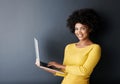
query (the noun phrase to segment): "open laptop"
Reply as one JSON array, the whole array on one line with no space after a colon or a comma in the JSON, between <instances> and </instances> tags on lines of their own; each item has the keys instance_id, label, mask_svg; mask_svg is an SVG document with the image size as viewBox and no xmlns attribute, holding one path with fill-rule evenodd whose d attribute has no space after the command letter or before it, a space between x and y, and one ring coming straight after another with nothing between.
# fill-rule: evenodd
<instances>
[{"instance_id":1,"label":"open laptop","mask_svg":"<svg viewBox=\"0 0 120 84\"><path fill-rule=\"evenodd\" d=\"M40 68L44 68L48 70L52 70L63 74L64 72L61 71L57 68L50 66L49 68L48 63L42 62L39 55L39 51L38 40L34 37L35 50L36 56L36 60L39 61Z\"/></svg>"}]
</instances>

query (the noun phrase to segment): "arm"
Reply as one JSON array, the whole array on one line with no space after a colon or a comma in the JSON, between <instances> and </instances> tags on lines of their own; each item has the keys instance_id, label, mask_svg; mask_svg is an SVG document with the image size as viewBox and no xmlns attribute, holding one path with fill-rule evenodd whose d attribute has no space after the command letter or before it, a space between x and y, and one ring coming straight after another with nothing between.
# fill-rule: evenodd
<instances>
[{"instance_id":1,"label":"arm","mask_svg":"<svg viewBox=\"0 0 120 84\"><path fill-rule=\"evenodd\" d=\"M74 66L76 65L70 66L68 64L68 67L67 65L65 70L67 73L76 74L74 75L88 76L91 74L94 68L98 62L100 58L101 54L101 50L100 45L99 47L98 45L94 47L89 54L87 59L86 60L83 65L79 66Z\"/></svg>"},{"instance_id":2,"label":"arm","mask_svg":"<svg viewBox=\"0 0 120 84\"><path fill-rule=\"evenodd\" d=\"M53 70L48 69L40 66L39 60L36 59L35 65L39 68L40 68L55 75L58 76L62 76L62 78L65 74L64 73L60 73ZM49 62L48 66L53 66L62 70L63 69L65 69L65 66L57 63L55 62Z\"/></svg>"},{"instance_id":3,"label":"arm","mask_svg":"<svg viewBox=\"0 0 120 84\"><path fill-rule=\"evenodd\" d=\"M62 69L60 70L64 72L64 70L66 66L58 63L56 62L49 62L48 66L53 66L59 69ZM63 77L67 74L65 73L62 73L57 72L53 73L55 76L59 76Z\"/></svg>"},{"instance_id":4,"label":"arm","mask_svg":"<svg viewBox=\"0 0 120 84\"><path fill-rule=\"evenodd\" d=\"M39 60L36 59L35 65L39 68L40 68L44 70L53 74L57 73L56 72L52 70L49 70L40 66Z\"/></svg>"}]
</instances>

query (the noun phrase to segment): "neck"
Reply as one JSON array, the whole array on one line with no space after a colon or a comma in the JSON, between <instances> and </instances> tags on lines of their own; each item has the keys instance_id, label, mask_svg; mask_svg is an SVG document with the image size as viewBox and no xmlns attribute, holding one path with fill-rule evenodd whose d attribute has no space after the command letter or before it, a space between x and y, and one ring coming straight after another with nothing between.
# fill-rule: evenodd
<instances>
[{"instance_id":1,"label":"neck","mask_svg":"<svg viewBox=\"0 0 120 84\"><path fill-rule=\"evenodd\" d=\"M82 40L78 42L78 45L82 46L86 46L94 43L89 39L84 39L86 40Z\"/></svg>"}]
</instances>

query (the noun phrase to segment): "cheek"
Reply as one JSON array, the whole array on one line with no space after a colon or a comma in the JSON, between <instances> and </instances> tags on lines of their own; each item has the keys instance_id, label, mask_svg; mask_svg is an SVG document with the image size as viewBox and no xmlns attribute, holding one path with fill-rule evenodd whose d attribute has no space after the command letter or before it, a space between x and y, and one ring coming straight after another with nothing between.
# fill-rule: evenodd
<instances>
[{"instance_id":1,"label":"cheek","mask_svg":"<svg viewBox=\"0 0 120 84\"><path fill-rule=\"evenodd\" d=\"M74 31L75 36L77 33L77 31Z\"/></svg>"},{"instance_id":2,"label":"cheek","mask_svg":"<svg viewBox=\"0 0 120 84\"><path fill-rule=\"evenodd\" d=\"M87 34L91 31L88 30L84 30L81 32Z\"/></svg>"},{"instance_id":3,"label":"cheek","mask_svg":"<svg viewBox=\"0 0 120 84\"><path fill-rule=\"evenodd\" d=\"M87 31L83 31L82 34L86 36L90 35L89 34L89 32Z\"/></svg>"},{"instance_id":4,"label":"cheek","mask_svg":"<svg viewBox=\"0 0 120 84\"><path fill-rule=\"evenodd\" d=\"M83 34L87 34L87 31L84 30L80 32Z\"/></svg>"},{"instance_id":5,"label":"cheek","mask_svg":"<svg viewBox=\"0 0 120 84\"><path fill-rule=\"evenodd\" d=\"M85 32L85 35L88 36L89 36L89 32Z\"/></svg>"},{"instance_id":6,"label":"cheek","mask_svg":"<svg viewBox=\"0 0 120 84\"><path fill-rule=\"evenodd\" d=\"M74 33L77 37L77 33L75 32Z\"/></svg>"}]
</instances>

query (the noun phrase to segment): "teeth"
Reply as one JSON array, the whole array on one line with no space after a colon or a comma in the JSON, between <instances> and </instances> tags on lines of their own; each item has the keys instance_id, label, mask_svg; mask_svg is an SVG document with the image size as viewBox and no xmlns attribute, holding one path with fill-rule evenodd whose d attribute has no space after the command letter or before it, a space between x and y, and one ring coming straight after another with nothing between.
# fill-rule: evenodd
<instances>
[{"instance_id":1,"label":"teeth","mask_svg":"<svg viewBox=\"0 0 120 84\"><path fill-rule=\"evenodd\" d=\"M83 35L78 35L80 37Z\"/></svg>"}]
</instances>

